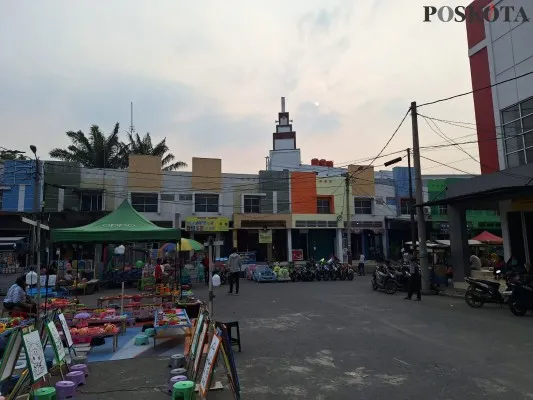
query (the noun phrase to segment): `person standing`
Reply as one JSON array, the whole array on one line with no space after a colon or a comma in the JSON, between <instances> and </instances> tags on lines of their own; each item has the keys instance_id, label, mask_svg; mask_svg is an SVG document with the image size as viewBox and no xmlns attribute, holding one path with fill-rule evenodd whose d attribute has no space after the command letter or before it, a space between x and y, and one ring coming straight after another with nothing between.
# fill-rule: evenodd
<instances>
[{"instance_id":1,"label":"person standing","mask_svg":"<svg viewBox=\"0 0 533 400\"><path fill-rule=\"evenodd\" d=\"M203 259L202 260L202 264L204 268L204 281L206 286L209 285L210 273L211 273L210 268L209 258L207 254L205 254Z\"/></svg>"},{"instance_id":2,"label":"person standing","mask_svg":"<svg viewBox=\"0 0 533 400\"><path fill-rule=\"evenodd\" d=\"M242 262L240 255L237 252L237 248L233 248L231 253L228 259L228 266L230 271L229 284L229 294L233 294L233 287L235 284L235 295L239 295L239 282L241 270Z\"/></svg>"},{"instance_id":3,"label":"person standing","mask_svg":"<svg viewBox=\"0 0 533 400\"><path fill-rule=\"evenodd\" d=\"M36 287L37 285L38 275L35 271L35 267L31 267L29 272L26 275L25 279L27 287L32 288Z\"/></svg>"},{"instance_id":4,"label":"person standing","mask_svg":"<svg viewBox=\"0 0 533 400\"><path fill-rule=\"evenodd\" d=\"M360 276L364 276L365 274L365 257L363 253L361 253L359 259L358 270L359 268L359 274Z\"/></svg>"},{"instance_id":5,"label":"person standing","mask_svg":"<svg viewBox=\"0 0 533 400\"><path fill-rule=\"evenodd\" d=\"M416 293L417 297L416 301L421 301L421 276L420 272L419 267L415 259L410 260L410 271L411 277L409 287L408 295L404 299L411 300L413 294Z\"/></svg>"},{"instance_id":6,"label":"person standing","mask_svg":"<svg viewBox=\"0 0 533 400\"><path fill-rule=\"evenodd\" d=\"M156 262L156 267L155 265L154 273L155 283L158 284L162 284L163 282L163 269L161 263L162 262L160 258L158 258Z\"/></svg>"}]
</instances>

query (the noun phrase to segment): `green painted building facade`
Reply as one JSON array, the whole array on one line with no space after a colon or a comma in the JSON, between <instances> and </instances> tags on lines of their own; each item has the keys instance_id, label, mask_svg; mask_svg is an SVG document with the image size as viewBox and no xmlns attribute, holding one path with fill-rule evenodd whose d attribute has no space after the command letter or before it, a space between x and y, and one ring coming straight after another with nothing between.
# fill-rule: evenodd
<instances>
[{"instance_id":1,"label":"green painted building facade","mask_svg":"<svg viewBox=\"0 0 533 400\"><path fill-rule=\"evenodd\" d=\"M467 210L466 214L469 237L473 237L484 231L488 231L501 237L501 227L500 216L496 211L490 210ZM430 239L449 239L449 228L447 210L447 206L431 206L431 222ZM429 201L441 199L445 192L446 187L461 178L448 178L446 179L436 179L428 180L427 184L428 196Z\"/></svg>"}]
</instances>

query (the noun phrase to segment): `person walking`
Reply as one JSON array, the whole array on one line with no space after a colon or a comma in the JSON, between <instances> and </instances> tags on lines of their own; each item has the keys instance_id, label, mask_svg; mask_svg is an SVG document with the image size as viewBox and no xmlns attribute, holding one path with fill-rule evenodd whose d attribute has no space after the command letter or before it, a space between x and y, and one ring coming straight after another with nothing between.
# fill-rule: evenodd
<instances>
[{"instance_id":1,"label":"person walking","mask_svg":"<svg viewBox=\"0 0 533 400\"><path fill-rule=\"evenodd\" d=\"M363 253L361 253L359 259L358 270L359 268L359 274L360 276L364 276L365 274L365 257Z\"/></svg>"},{"instance_id":2,"label":"person walking","mask_svg":"<svg viewBox=\"0 0 533 400\"><path fill-rule=\"evenodd\" d=\"M412 295L415 293L418 295L416 301L421 301L421 276L418 264L413 257L410 262L410 272L411 276L408 293L405 299L410 300L412 299Z\"/></svg>"},{"instance_id":3,"label":"person walking","mask_svg":"<svg viewBox=\"0 0 533 400\"><path fill-rule=\"evenodd\" d=\"M229 284L229 294L233 294L233 287L235 284L235 295L239 295L239 282L242 263L241 257L237 252L237 248L233 248L231 253L228 259L228 266L230 271Z\"/></svg>"}]
</instances>

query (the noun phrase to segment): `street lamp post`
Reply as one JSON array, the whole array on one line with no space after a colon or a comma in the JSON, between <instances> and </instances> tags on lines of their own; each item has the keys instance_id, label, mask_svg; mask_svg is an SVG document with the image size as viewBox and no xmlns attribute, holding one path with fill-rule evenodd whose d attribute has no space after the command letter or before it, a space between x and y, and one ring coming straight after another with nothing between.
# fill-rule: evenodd
<instances>
[{"instance_id":1,"label":"street lamp post","mask_svg":"<svg viewBox=\"0 0 533 400\"><path fill-rule=\"evenodd\" d=\"M408 167L409 193L409 208L411 231L411 239L412 243L413 255L416 253L417 243L417 238L415 220L414 216L415 208L415 203L413 193L412 181L411 162L411 149L409 148L407 149ZM389 166L397 163L402 161L402 157L398 157L385 163L384 166Z\"/></svg>"}]
</instances>

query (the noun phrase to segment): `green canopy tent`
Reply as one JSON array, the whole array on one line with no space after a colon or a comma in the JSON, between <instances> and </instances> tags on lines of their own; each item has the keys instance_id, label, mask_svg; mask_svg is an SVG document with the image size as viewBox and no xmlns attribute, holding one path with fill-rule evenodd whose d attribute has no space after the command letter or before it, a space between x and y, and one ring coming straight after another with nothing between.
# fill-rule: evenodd
<instances>
[{"instance_id":1,"label":"green canopy tent","mask_svg":"<svg viewBox=\"0 0 533 400\"><path fill-rule=\"evenodd\" d=\"M124 200L118 208L104 217L94 222L87 225L73 228L51 229L51 242L56 243L110 243L143 242L159 242L180 241L181 237L181 230L173 228L166 228L160 227L150 221L134 209L128 201Z\"/></svg>"},{"instance_id":2,"label":"green canopy tent","mask_svg":"<svg viewBox=\"0 0 533 400\"><path fill-rule=\"evenodd\" d=\"M122 204L113 212L94 222L84 226L72 228L54 229L51 230L51 241L55 243L107 243L177 241L181 240L181 230L172 228L163 228L156 225L148 220L133 208L127 200L124 200Z\"/></svg>"}]
</instances>

